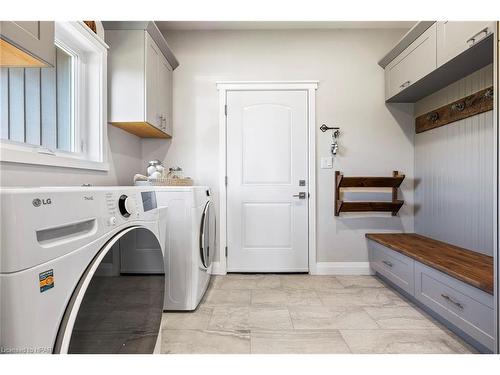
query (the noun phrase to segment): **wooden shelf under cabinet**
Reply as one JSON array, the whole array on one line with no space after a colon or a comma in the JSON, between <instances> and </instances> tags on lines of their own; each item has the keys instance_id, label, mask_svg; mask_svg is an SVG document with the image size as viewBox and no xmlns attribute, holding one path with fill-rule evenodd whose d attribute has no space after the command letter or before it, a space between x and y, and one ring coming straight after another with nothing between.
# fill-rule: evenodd
<instances>
[{"instance_id":1,"label":"wooden shelf under cabinet","mask_svg":"<svg viewBox=\"0 0 500 375\"><path fill-rule=\"evenodd\" d=\"M335 216L339 216L341 212L391 212L394 217L405 202L397 199L397 190L406 176L400 175L398 171L393 171L393 177L344 177L340 171L335 171ZM355 201L347 202L340 199L340 188L392 188L392 201L385 202L383 201L373 201L367 202Z\"/></svg>"},{"instance_id":2,"label":"wooden shelf under cabinet","mask_svg":"<svg viewBox=\"0 0 500 375\"><path fill-rule=\"evenodd\" d=\"M110 124L123 130L142 138L159 138L168 139L173 137L167 133L166 133L152 125L146 122L110 122Z\"/></svg>"}]
</instances>

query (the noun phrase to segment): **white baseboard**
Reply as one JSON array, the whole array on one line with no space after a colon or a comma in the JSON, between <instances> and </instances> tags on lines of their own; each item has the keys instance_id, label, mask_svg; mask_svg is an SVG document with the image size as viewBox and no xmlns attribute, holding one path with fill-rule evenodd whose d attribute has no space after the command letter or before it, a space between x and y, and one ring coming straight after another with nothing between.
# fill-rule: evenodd
<instances>
[{"instance_id":1,"label":"white baseboard","mask_svg":"<svg viewBox=\"0 0 500 375\"><path fill-rule=\"evenodd\" d=\"M225 275L227 274L225 266L220 262L212 262L211 269L211 274L214 275Z\"/></svg>"},{"instance_id":2,"label":"white baseboard","mask_svg":"<svg viewBox=\"0 0 500 375\"><path fill-rule=\"evenodd\" d=\"M311 266L310 273L312 275L372 275L375 273L370 270L369 262L319 262L315 264L314 271ZM225 275L227 274L226 270L224 266L221 262L212 262L211 275Z\"/></svg>"},{"instance_id":3,"label":"white baseboard","mask_svg":"<svg viewBox=\"0 0 500 375\"><path fill-rule=\"evenodd\" d=\"M369 262L318 262L316 265L315 275L372 275L374 274L370 268Z\"/></svg>"}]
</instances>

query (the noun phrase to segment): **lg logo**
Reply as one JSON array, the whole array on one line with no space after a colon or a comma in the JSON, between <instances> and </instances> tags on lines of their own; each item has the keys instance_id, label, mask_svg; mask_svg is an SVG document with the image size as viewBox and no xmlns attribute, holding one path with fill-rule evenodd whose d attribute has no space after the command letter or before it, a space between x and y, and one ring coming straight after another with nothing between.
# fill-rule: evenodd
<instances>
[{"instance_id":1,"label":"lg logo","mask_svg":"<svg viewBox=\"0 0 500 375\"><path fill-rule=\"evenodd\" d=\"M32 203L34 207L40 207L42 205L50 205L52 203L50 198L45 199L41 199L37 198L33 200Z\"/></svg>"}]
</instances>

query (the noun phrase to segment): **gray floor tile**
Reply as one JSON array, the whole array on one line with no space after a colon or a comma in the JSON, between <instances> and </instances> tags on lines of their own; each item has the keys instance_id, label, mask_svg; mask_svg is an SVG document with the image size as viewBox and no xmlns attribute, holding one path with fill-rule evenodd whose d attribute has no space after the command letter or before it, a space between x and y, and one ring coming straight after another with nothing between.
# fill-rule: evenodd
<instances>
[{"instance_id":1,"label":"gray floor tile","mask_svg":"<svg viewBox=\"0 0 500 375\"><path fill-rule=\"evenodd\" d=\"M212 315L212 308L200 306L194 311L180 312L164 312L162 320L162 329L206 329Z\"/></svg>"},{"instance_id":2,"label":"gray floor tile","mask_svg":"<svg viewBox=\"0 0 500 375\"><path fill-rule=\"evenodd\" d=\"M372 287L380 288L384 288L385 286L379 279L373 276L361 276L341 275L335 276L339 282L345 287L364 288L374 288Z\"/></svg>"},{"instance_id":3,"label":"gray floor tile","mask_svg":"<svg viewBox=\"0 0 500 375\"><path fill-rule=\"evenodd\" d=\"M291 289L296 290L294 289L309 290L314 290L314 278L309 275L286 275L280 275L281 283L281 287L286 290Z\"/></svg>"},{"instance_id":4,"label":"gray floor tile","mask_svg":"<svg viewBox=\"0 0 500 375\"><path fill-rule=\"evenodd\" d=\"M285 292L287 296L287 303L286 301L287 306L299 306L303 305L308 306L322 306L322 302L319 297L318 292L309 290L302 290L296 289L298 290L286 290Z\"/></svg>"},{"instance_id":5,"label":"gray floor tile","mask_svg":"<svg viewBox=\"0 0 500 375\"><path fill-rule=\"evenodd\" d=\"M320 331L312 330L303 330L299 331L289 330L281 331L251 331L251 353L260 354L333 354L350 353L349 348L338 330L324 330Z\"/></svg>"},{"instance_id":6,"label":"gray floor tile","mask_svg":"<svg viewBox=\"0 0 500 375\"><path fill-rule=\"evenodd\" d=\"M209 323L209 329L236 330L246 330L250 329L249 316L250 311L250 307L246 306L225 306L223 307L215 307L212 314L211 319Z\"/></svg>"},{"instance_id":7,"label":"gray floor tile","mask_svg":"<svg viewBox=\"0 0 500 375\"><path fill-rule=\"evenodd\" d=\"M230 306L249 305L251 300L251 290L231 290L211 289L207 290L207 295L203 303L204 306L214 307L215 306Z\"/></svg>"},{"instance_id":8,"label":"gray floor tile","mask_svg":"<svg viewBox=\"0 0 500 375\"><path fill-rule=\"evenodd\" d=\"M341 330L341 333L353 353L364 354L373 354L377 353L382 354L440 354L463 353L471 353L470 349L458 340L440 330L382 330Z\"/></svg>"},{"instance_id":9,"label":"gray floor tile","mask_svg":"<svg viewBox=\"0 0 500 375\"><path fill-rule=\"evenodd\" d=\"M284 290L280 289L269 289L267 290L252 290L251 301L251 305L286 305L288 300L287 294Z\"/></svg>"},{"instance_id":10,"label":"gray floor tile","mask_svg":"<svg viewBox=\"0 0 500 375\"><path fill-rule=\"evenodd\" d=\"M339 282L337 276L311 276L313 279L313 285L315 290L320 291L330 290L341 289L345 287Z\"/></svg>"},{"instance_id":11,"label":"gray floor tile","mask_svg":"<svg viewBox=\"0 0 500 375\"><path fill-rule=\"evenodd\" d=\"M249 314L249 319L250 329L274 330L293 329L292 321L291 320L289 311L286 307L278 306L275 307L271 306L263 307L251 306Z\"/></svg>"},{"instance_id":12,"label":"gray floor tile","mask_svg":"<svg viewBox=\"0 0 500 375\"><path fill-rule=\"evenodd\" d=\"M339 307L362 306L373 306L377 307L384 306L408 306L409 304L402 298L395 293L385 288L347 288L343 289L331 290L327 292L319 292L319 295L322 301L325 306Z\"/></svg>"},{"instance_id":13,"label":"gray floor tile","mask_svg":"<svg viewBox=\"0 0 500 375\"><path fill-rule=\"evenodd\" d=\"M249 331L233 331L211 330L163 330L162 335L162 353L173 354L250 354L250 335Z\"/></svg>"},{"instance_id":14,"label":"gray floor tile","mask_svg":"<svg viewBox=\"0 0 500 375\"><path fill-rule=\"evenodd\" d=\"M252 296L251 301L252 305L270 305L274 306L278 305L287 306L301 305L314 306L321 306L322 303L317 293L313 290L291 289L271 289L267 290L252 290Z\"/></svg>"},{"instance_id":15,"label":"gray floor tile","mask_svg":"<svg viewBox=\"0 0 500 375\"><path fill-rule=\"evenodd\" d=\"M263 289L267 289L280 288L281 284L280 275L267 275L263 274L251 275L245 275L231 274L226 276L221 282L217 284L217 289L230 290L240 290Z\"/></svg>"},{"instance_id":16,"label":"gray floor tile","mask_svg":"<svg viewBox=\"0 0 500 375\"><path fill-rule=\"evenodd\" d=\"M388 306L384 307L365 307L364 309L377 323L381 328L390 329L433 329L440 328L432 319L411 306Z\"/></svg>"},{"instance_id":17,"label":"gray floor tile","mask_svg":"<svg viewBox=\"0 0 500 375\"><path fill-rule=\"evenodd\" d=\"M293 325L295 329L314 329L318 330L329 329L377 329L378 325L362 308L356 307L352 307L330 308L322 306L318 307L310 306L295 306L289 308Z\"/></svg>"}]
</instances>

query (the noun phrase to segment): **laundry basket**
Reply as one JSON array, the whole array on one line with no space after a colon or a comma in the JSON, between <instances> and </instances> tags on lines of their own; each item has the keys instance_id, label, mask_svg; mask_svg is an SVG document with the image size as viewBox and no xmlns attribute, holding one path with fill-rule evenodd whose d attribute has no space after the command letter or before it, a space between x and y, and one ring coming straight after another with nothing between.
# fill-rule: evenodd
<instances>
[{"instance_id":1,"label":"laundry basket","mask_svg":"<svg viewBox=\"0 0 500 375\"><path fill-rule=\"evenodd\" d=\"M148 179L152 186L191 186L193 185L193 181L191 178L187 177L188 178L166 178Z\"/></svg>"}]
</instances>

